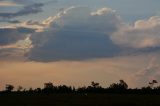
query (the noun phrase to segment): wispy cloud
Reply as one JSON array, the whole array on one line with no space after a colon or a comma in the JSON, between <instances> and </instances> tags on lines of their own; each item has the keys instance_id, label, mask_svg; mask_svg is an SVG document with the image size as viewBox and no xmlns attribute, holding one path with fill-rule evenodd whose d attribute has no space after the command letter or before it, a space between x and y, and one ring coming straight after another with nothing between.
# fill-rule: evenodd
<instances>
[{"instance_id":1,"label":"wispy cloud","mask_svg":"<svg viewBox=\"0 0 160 106\"><path fill-rule=\"evenodd\" d=\"M16 6L20 6L22 5L9 1L0 1L0 7L5 7Z\"/></svg>"},{"instance_id":2,"label":"wispy cloud","mask_svg":"<svg viewBox=\"0 0 160 106\"><path fill-rule=\"evenodd\" d=\"M27 15L34 14L38 13L43 11L42 8L44 4L40 3L36 3L34 4L33 4L25 6L20 10L14 13L0 13L0 17L3 18L14 18L15 17Z\"/></svg>"}]
</instances>

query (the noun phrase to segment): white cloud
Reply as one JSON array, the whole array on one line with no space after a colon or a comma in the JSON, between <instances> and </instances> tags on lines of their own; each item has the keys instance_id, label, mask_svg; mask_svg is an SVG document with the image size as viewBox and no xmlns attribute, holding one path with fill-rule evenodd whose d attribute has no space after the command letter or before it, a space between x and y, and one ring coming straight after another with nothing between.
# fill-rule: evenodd
<instances>
[{"instance_id":1,"label":"white cloud","mask_svg":"<svg viewBox=\"0 0 160 106\"><path fill-rule=\"evenodd\" d=\"M97 15L103 15L107 13L115 13L117 11L110 9L112 8L102 8L96 11L97 12L93 12L90 14L94 16Z\"/></svg>"},{"instance_id":2,"label":"white cloud","mask_svg":"<svg viewBox=\"0 0 160 106\"><path fill-rule=\"evenodd\" d=\"M121 28L111 36L111 38L116 44L127 47L140 48L155 47L159 47L160 45L160 17L158 16L154 16L149 19L147 20L139 20L135 22L134 26L130 25L121 26Z\"/></svg>"}]
</instances>

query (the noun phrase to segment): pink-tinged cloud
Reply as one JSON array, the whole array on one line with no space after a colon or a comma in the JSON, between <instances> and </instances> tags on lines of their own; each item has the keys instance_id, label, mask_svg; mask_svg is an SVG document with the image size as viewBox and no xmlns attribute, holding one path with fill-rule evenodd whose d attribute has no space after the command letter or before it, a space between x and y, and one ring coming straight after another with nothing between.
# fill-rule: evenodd
<instances>
[{"instance_id":1,"label":"pink-tinged cloud","mask_svg":"<svg viewBox=\"0 0 160 106\"><path fill-rule=\"evenodd\" d=\"M124 47L141 48L156 47L160 47L160 31L159 33L160 27L160 17L158 16L154 16L149 19L147 20L139 20L135 22L134 26L130 25L125 25L120 28L119 31L115 32L111 37L111 38L114 42L115 43L118 45L124 46Z\"/></svg>"},{"instance_id":2,"label":"pink-tinged cloud","mask_svg":"<svg viewBox=\"0 0 160 106\"><path fill-rule=\"evenodd\" d=\"M21 6L18 4L13 2L5 1L0 1L0 7L4 7L17 6Z\"/></svg>"}]
</instances>

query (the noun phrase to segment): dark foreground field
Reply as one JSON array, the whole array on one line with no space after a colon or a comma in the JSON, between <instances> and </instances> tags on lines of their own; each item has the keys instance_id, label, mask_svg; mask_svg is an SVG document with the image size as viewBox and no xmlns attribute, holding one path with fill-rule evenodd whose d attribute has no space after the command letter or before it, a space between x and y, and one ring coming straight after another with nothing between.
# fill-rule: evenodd
<instances>
[{"instance_id":1,"label":"dark foreground field","mask_svg":"<svg viewBox=\"0 0 160 106\"><path fill-rule=\"evenodd\" d=\"M11 94L0 94L0 106L158 106L156 105L160 106L160 95L156 94L21 94L13 93Z\"/></svg>"}]
</instances>

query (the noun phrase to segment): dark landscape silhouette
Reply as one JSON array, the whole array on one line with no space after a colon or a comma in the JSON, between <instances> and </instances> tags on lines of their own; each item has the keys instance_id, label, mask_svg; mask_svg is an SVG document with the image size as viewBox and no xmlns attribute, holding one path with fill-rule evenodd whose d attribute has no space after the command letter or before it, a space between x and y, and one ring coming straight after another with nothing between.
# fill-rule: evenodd
<instances>
[{"instance_id":1,"label":"dark landscape silhouette","mask_svg":"<svg viewBox=\"0 0 160 106\"><path fill-rule=\"evenodd\" d=\"M117 106L121 105L125 106L149 106L160 105L160 100L159 102L160 94L160 86L155 86L158 82L155 80L150 81L146 87L138 88L129 88L127 84L124 80L120 80L118 81L120 82L111 84L110 86L105 88L101 86L98 82L91 82L91 85L89 86L80 87L76 88L74 86L70 86L62 85L56 86L52 83L51 82L45 83L43 88L37 88L35 89L31 88L27 90L21 86L15 87L13 85L9 84L6 85L5 90L1 91L0 94L0 106L52 106L73 106L102 106L113 106L117 105Z\"/></svg>"}]
</instances>

